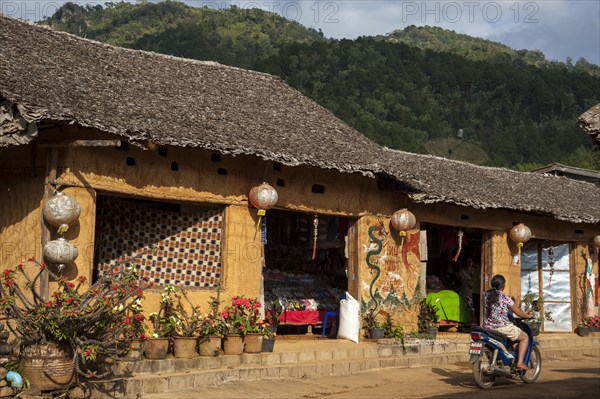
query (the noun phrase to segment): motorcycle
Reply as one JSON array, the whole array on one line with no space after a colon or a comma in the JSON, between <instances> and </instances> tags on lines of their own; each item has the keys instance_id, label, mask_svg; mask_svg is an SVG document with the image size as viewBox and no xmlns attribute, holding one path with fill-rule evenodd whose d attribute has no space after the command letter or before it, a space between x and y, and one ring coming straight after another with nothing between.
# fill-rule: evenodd
<instances>
[{"instance_id":1,"label":"motorcycle","mask_svg":"<svg viewBox=\"0 0 600 399\"><path fill-rule=\"evenodd\" d=\"M523 330L530 337L524 358L524 362L529 370L516 369L518 354L518 344L510 340L503 334L494 330L487 330L479 326L472 327L470 331L471 341L469 350L475 384L484 389L492 388L497 377L519 378L526 383L534 383L541 374L542 360L538 341L534 340L534 335L529 325L522 320L515 318L513 322Z\"/></svg>"}]
</instances>

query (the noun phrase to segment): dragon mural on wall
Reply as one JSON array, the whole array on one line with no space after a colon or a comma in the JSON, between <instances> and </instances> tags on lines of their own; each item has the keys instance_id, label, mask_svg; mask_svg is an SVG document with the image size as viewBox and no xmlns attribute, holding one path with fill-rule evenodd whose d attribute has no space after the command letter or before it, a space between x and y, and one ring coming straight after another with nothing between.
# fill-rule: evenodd
<instances>
[{"instance_id":1,"label":"dragon mural on wall","mask_svg":"<svg viewBox=\"0 0 600 399\"><path fill-rule=\"evenodd\" d=\"M421 299L421 284L418 263L420 259L419 251L420 235L419 231L408 234L405 242L400 251L395 241L380 218L377 223L368 227L367 231L370 245L363 245L365 254L365 261L371 273L372 277L369 284L363 281L363 290L368 289L370 300L361 300L361 310L365 312L372 308L375 313L382 307L389 311L395 309L411 310ZM412 297L406 294L412 291Z\"/></svg>"}]
</instances>

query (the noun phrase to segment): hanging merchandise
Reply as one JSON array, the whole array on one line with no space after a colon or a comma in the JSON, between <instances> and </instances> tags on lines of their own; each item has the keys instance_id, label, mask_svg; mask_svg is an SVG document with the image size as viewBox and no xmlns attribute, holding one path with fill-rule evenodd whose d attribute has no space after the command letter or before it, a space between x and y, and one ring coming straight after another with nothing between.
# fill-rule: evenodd
<instances>
[{"instance_id":1,"label":"hanging merchandise","mask_svg":"<svg viewBox=\"0 0 600 399\"><path fill-rule=\"evenodd\" d=\"M400 247L402 247L404 240L407 231L413 228L416 224L416 219L413 213L405 208L395 212L391 218L391 223L394 228L399 231L399 235L401 239Z\"/></svg>"},{"instance_id":2,"label":"hanging merchandise","mask_svg":"<svg viewBox=\"0 0 600 399\"><path fill-rule=\"evenodd\" d=\"M74 262L78 255L78 249L61 236L60 238L48 242L44 247L43 252L44 258L48 263L57 265L59 272L63 269L66 264Z\"/></svg>"},{"instance_id":3,"label":"hanging merchandise","mask_svg":"<svg viewBox=\"0 0 600 399\"><path fill-rule=\"evenodd\" d=\"M318 231L319 221L318 216L316 213L313 220L313 229L314 227L313 234L313 247L312 260L315 260L316 256L317 243L318 237Z\"/></svg>"},{"instance_id":4,"label":"hanging merchandise","mask_svg":"<svg viewBox=\"0 0 600 399\"><path fill-rule=\"evenodd\" d=\"M258 209L258 213L259 218L257 224L257 228L261 225L261 221L262 217L266 215L266 210L270 209L276 204L278 199L278 195L275 189L267 183L264 182L260 185L252 188L249 193L249 201L251 205Z\"/></svg>"},{"instance_id":5,"label":"hanging merchandise","mask_svg":"<svg viewBox=\"0 0 600 399\"><path fill-rule=\"evenodd\" d=\"M457 237L458 244L458 248L456 253L453 259L454 262L457 262L461 252L463 243L463 236L464 234L462 230L459 230L458 233L458 239Z\"/></svg>"},{"instance_id":6,"label":"hanging merchandise","mask_svg":"<svg viewBox=\"0 0 600 399\"><path fill-rule=\"evenodd\" d=\"M74 223L80 216L80 206L76 200L60 192L56 192L52 198L46 202L43 208L43 215L45 220L53 226L58 228L58 234L64 234L68 229L70 225Z\"/></svg>"},{"instance_id":7,"label":"hanging merchandise","mask_svg":"<svg viewBox=\"0 0 600 399\"><path fill-rule=\"evenodd\" d=\"M531 231L524 223L519 223L512 228L509 232L509 236L513 242L517 243L518 252L518 256L516 264L521 264L521 249L524 243L528 241L531 237Z\"/></svg>"}]
</instances>

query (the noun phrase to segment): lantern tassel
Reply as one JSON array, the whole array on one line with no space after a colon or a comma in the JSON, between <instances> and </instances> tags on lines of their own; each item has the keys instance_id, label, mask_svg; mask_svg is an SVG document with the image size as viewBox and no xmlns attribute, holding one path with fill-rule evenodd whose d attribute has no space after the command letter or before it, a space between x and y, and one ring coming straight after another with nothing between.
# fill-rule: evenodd
<instances>
[{"instance_id":1,"label":"lantern tassel","mask_svg":"<svg viewBox=\"0 0 600 399\"><path fill-rule=\"evenodd\" d=\"M257 213L258 217L259 216L257 224L257 229L259 228L261 224L262 216L266 215L266 210L262 209L259 209Z\"/></svg>"},{"instance_id":2,"label":"lantern tassel","mask_svg":"<svg viewBox=\"0 0 600 399\"><path fill-rule=\"evenodd\" d=\"M60 235L62 235L68 231L69 227L69 225L67 224L63 224L58 228L57 233Z\"/></svg>"},{"instance_id":3,"label":"lantern tassel","mask_svg":"<svg viewBox=\"0 0 600 399\"><path fill-rule=\"evenodd\" d=\"M400 234L400 243L398 249L400 254L401 252L402 254L402 249L404 241L406 234L406 232L404 231L400 231L399 236Z\"/></svg>"},{"instance_id":4,"label":"lantern tassel","mask_svg":"<svg viewBox=\"0 0 600 399\"><path fill-rule=\"evenodd\" d=\"M521 248L523 247L523 243L522 242L518 242L520 243L517 243L518 253L518 260L517 264L520 265L521 263Z\"/></svg>"}]
</instances>

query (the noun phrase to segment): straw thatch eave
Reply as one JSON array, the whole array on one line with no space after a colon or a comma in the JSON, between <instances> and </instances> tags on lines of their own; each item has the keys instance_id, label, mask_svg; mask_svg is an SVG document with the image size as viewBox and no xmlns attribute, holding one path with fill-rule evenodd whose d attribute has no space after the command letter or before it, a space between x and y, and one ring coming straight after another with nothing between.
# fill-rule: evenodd
<instances>
[{"instance_id":1,"label":"straw thatch eave","mask_svg":"<svg viewBox=\"0 0 600 399\"><path fill-rule=\"evenodd\" d=\"M225 153L254 155L292 165L303 164L348 172L371 173L362 167L365 154L375 154L380 147L274 76L208 62L189 60L147 52L119 48L81 38L0 15L2 27L0 31L0 58L6 62L0 62L0 95L18 105L22 117L31 124L44 120L63 121L119 135L134 143L153 142L157 144L207 148ZM14 145L14 133L12 139L0 134L0 146Z\"/></svg>"},{"instance_id":2,"label":"straw thatch eave","mask_svg":"<svg viewBox=\"0 0 600 399\"><path fill-rule=\"evenodd\" d=\"M596 145L600 146L600 103L592 107L588 110L579 116L579 122L582 129L588 133L592 138Z\"/></svg>"},{"instance_id":3,"label":"straw thatch eave","mask_svg":"<svg viewBox=\"0 0 600 399\"><path fill-rule=\"evenodd\" d=\"M396 150L384 149L381 161L384 170L413 189L408 194L415 202L430 203L449 203L477 209L504 209L544 215L550 215L557 219L578 223L598 223L600 219L600 190L595 184L544 174L519 172L503 168L479 166L434 156L412 154Z\"/></svg>"}]
</instances>

